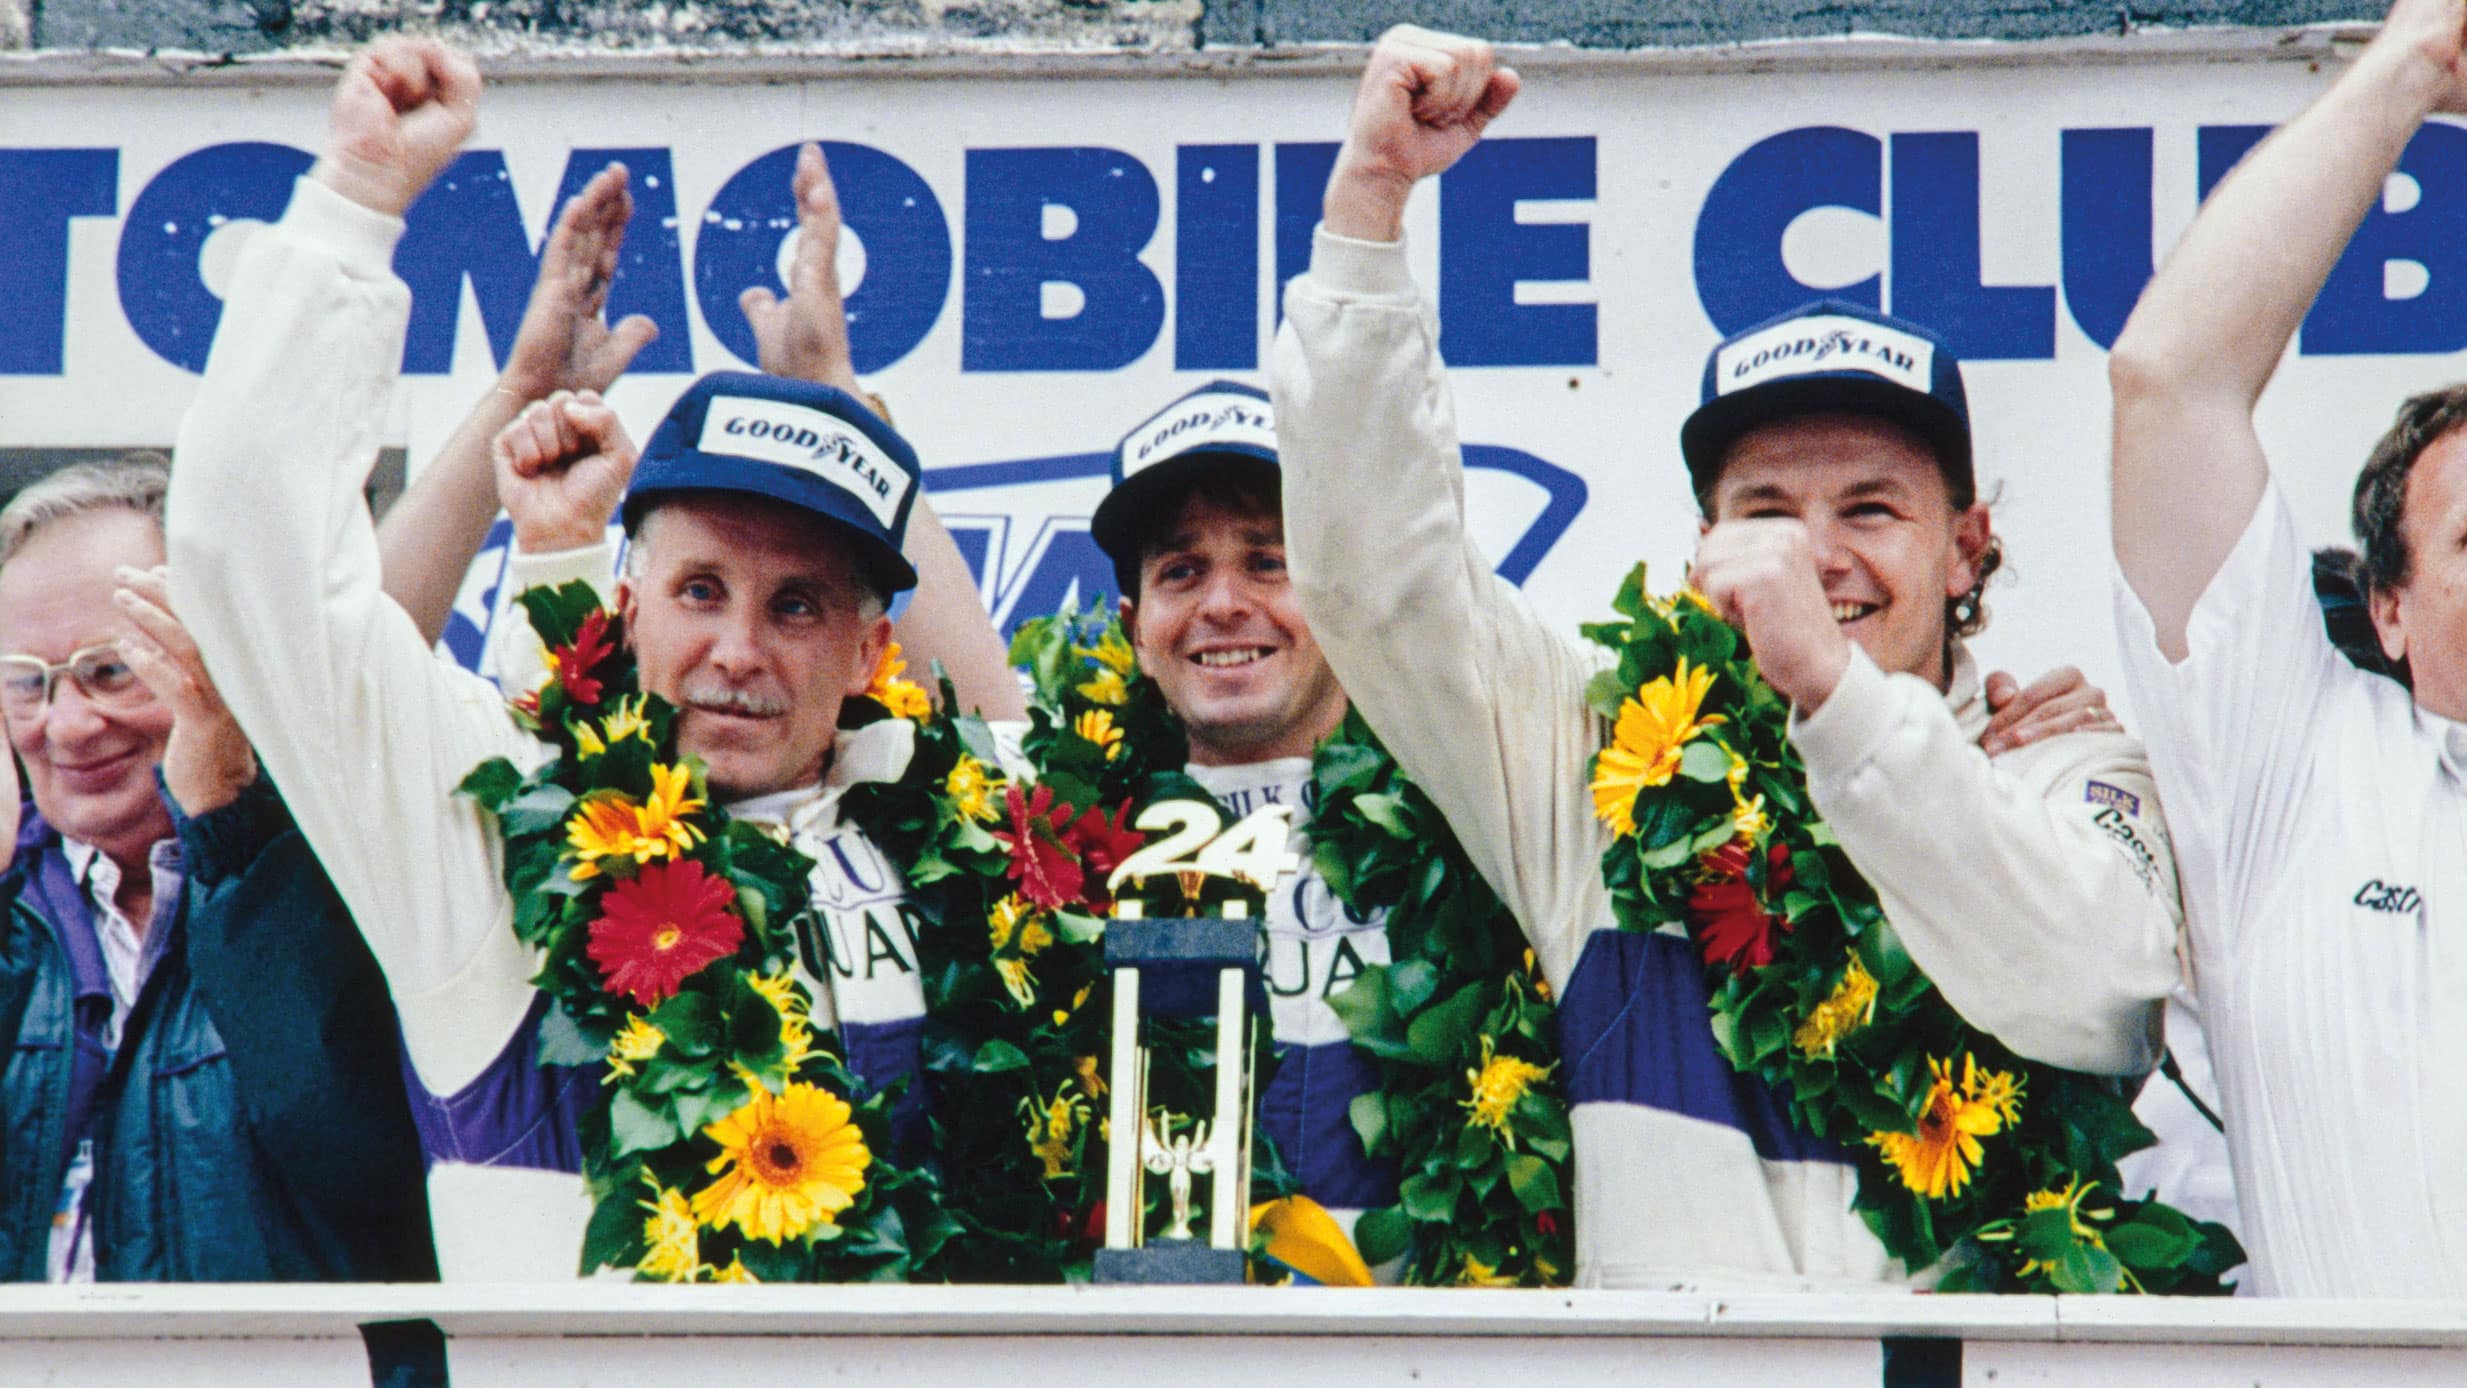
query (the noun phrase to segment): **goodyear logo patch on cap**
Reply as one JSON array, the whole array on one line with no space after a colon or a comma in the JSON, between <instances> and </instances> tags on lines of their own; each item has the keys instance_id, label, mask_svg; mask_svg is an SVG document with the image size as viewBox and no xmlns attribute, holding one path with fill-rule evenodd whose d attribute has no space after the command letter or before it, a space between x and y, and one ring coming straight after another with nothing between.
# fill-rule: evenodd
<instances>
[{"instance_id":1,"label":"goodyear logo patch on cap","mask_svg":"<svg viewBox=\"0 0 2467 1388\"><path fill-rule=\"evenodd\" d=\"M858 499L886 530L890 529L915 480L857 428L827 412L802 405L765 399L720 395L710 399L697 449L701 453L731 456L796 468Z\"/></svg>"},{"instance_id":2,"label":"goodyear logo patch on cap","mask_svg":"<svg viewBox=\"0 0 2467 1388\"><path fill-rule=\"evenodd\" d=\"M1811 374L1854 371L1871 374L1921 394L1932 394L1935 344L1896 329L1850 317L1819 315L1795 318L1721 347L1716 358L1716 393L1724 395L1778 379Z\"/></svg>"},{"instance_id":3,"label":"goodyear logo patch on cap","mask_svg":"<svg viewBox=\"0 0 2467 1388\"><path fill-rule=\"evenodd\" d=\"M1237 445L1264 450L1273 456L1277 446L1272 412L1267 402L1233 392L1194 395L1178 403L1125 440L1121 448L1121 474L1125 480L1148 467L1191 452Z\"/></svg>"}]
</instances>

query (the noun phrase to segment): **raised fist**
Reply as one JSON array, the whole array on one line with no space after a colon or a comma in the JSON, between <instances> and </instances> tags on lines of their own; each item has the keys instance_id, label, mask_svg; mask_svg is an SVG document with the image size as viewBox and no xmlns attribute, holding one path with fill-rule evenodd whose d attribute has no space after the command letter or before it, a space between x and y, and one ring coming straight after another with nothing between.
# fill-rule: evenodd
<instances>
[{"instance_id":1,"label":"raised fist","mask_svg":"<svg viewBox=\"0 0 2467 1388\"><path fill-rule=\"evenodd\" d=\"M1518 93L1521 82L1514 70L1498 66L1490 43L1407 26L1390 29L1376 45L1355 96L1347 134L1330 179L1324 212L1328 228L1335 233L1370 240L1395 240L1401 233L1402 211L1411 189L1419 180L1445 171L1467 152Z\"/></svg>"},{"instance_id":2,"label":"raised fist","mask_svg":"<svg viewBox=\"0 0 2467 1388\"><path fill-rule=\"evenodd\" d=\"M331 105L327 148L311 174L350 200L388 215L400 216L454 156L474 129L481 81L470 58L433 39L390 38L373 44L352 60L337 83Z\"/></svg>"},{"instance_id":3,"label":"raised fist","mask_svg":"<svg viewBox=\"0 0 2467 1388\"><path fill-rule=\"evenodd\" d=\"M1689 580L1727 620L1740 627L1766 680L1804 714L1811 713L1831 696L1850 660L1850 644L1833 615L1806 525L1791 517L1733 519L1713 526L1700 539Z\"/></svg>"},{"instance_id":4,"label":"raised fist","mask_svg":"<svg viewBox=\"0 0 2467 1388\"><path fill-rule=\"evenodd\" d=\"M560 391L528 406L497 434L490 447L501 501L512 520L517 548L524 553L551 553L600 543L638 459L638 451L613 411L596 393Z\"/></svg>"},{"instance_id":5,"label":"raised fist","mask_svg":"<svg viewBox=\"0 0 2467 1388\"><path fill-rule=\"evenodd\" d=\"M2396 49L2427 64L2439 86L2433 102L2438 110L2467 113L2467 63L2462 63L2462 48L2467 45L2467 0L2395 0L2386 16L2375 47Z\"/></svg>"}]
</instances>

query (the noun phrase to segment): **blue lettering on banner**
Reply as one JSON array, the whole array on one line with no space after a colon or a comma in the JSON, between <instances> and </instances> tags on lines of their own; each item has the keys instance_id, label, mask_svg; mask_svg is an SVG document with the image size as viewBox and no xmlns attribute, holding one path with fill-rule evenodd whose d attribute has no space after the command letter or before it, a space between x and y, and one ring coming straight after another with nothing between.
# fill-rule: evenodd
<instances>
[{"instance_id":1,"label":"blue lettering on banner","mask_svg":"<svg viewBox=\"0 0 2467 1388\"><path fill-rule=\"evenodd\" d=\"M223 306L203 281L200 260L207 238L226 223L237 220L274 221L287 205L294 181L314 163L308 152L280 144L246 142L210 145L183 156L156 174L132 203L123 223L116 266L121 309L137 338L164 360L193 372L202 372ZM7 247L0 258L15 254Z\"/></svg>"},{"instance_id":2,"label":"blue lettering on banner","mask_svg":"<svg viewBox=\"0 0 2467 1388\"><path fill-rule=\"evenodd\" d=\"M1175 367L1185 371L1252 370L1258 366L1259 219L1260 211L1259 154L1257 145L1181 146L1177 155L1175 318Z\"/></svg>"},{"instance_id":3,"label":"blue lettering on banner","mask_svg":"<svg viewBox=\"0 0 2467 1388\"><path fill-rule=\"evenodd\" d=\"M1144 165L1122 150L1087 147L982 149L968 151L961 369L968 372L1112 370L1136 360L1154 343L1163 324L1164 292L1153 271L1137 258L1158 230L1160 207L1156 183ZM1043 287L1058 283L1074 287L1083 299L1076 313L1046 317ZM1045 234L1046 208L1066 208L1077 223L1062 237Z\"/></svg>"},{"instance_id":4,"label":"blue lettering on banner","mask_svg":"<svg viewBox=\"0 0 2467 1388\"><path fill-rule=\"evenodd\" d=\"M2082 332L2104 349L2112 346L2153 271L2153 131L2146 128L2065 130L2061 138L2060 242L2061 278L2068 311Z\"/></svg>"},{"instance_id":5,"label":"blue lettering on banner","mask_svg":"<svg viewBox=\"0 0 2467 1388\"><path fill-rule=\"evenodd\" d=\"M1275 146L1274 171L1275 188L1273 241L1275 260L1274 321L1281 325L1283 292L1290 280L1308 270L1314 233L1321 216L1325 190L1340 146L1333 142L1292 142Z\"/></svg>"},{"instance_id":6,"label":"blue lettering on banner","mask_svg":"<svg viewBox=\"0 0 2467 1388\"><path fill-rule=\"evenodd\" d=\"M1981 279L1979 137L1975 132L1896 133L1891 140L1890 304L1894 314L1926 325L1943 337L1957 355L1969 360L2053 358L2054 352L2054 289L2046 286L1986 286Z\"/></svg>"},{"instance_id":7,"label":"blue lettering on banner","mask_svg":"<svg viewBox=\"0 0 2467 1388\"><path fill-rule=\"evenodd\" d=\"M0 249L0 302L9 305L9 331L0 332L0 375L58 375L64 370L70 221L77 217L107 217L117 212L118 150L54 148L50 149L0 149Z\"/></svg>"},{"instance_id":8,"label":"blue lettering on banner","mask_svg":"<svg viewBox=\"0 0 2467 1388\"><path fill-rule=\"evenodd\" d=\"M1783 235L1800 216L1820 208L1842 208L1872 216L1882 216L1883 143L1871 135L1838 127L1809 127L1782 132L1756 142L1732 161L1708 190L1695 227L1693 257L1696 294L1708 318L1725 338L1819 297L1835 297L1870 308L1881 307L1881 276L1845 285L1823 286L1801 283L1784 264Z\"/></svg>"},{"instance_id":9,"label":"blue lettering on banner","mask_svg":"<svg viewBox=\"0 0 2467 1388\"><path fill-rule=\"evenodd\" d=\"M1596 306L1589 304L1516 304L1514 292L1519 281L1585 281L1591 279L1589 223L1522 224L1515 218L1520 200L1594 198L1597 144L1591 137L1483 140L1440 177L1439 293L1441 353L1458 366L1590 366L1597 362Z\"/></svg>"},{"instance_id":10,"label":"blue lettering on banner","mask_svg":"<svg viewBox=\"0 0 2467 1388\"><path fill-rule=\"evenodd\" d=\"M418 375L450 372L463 283L469 283L494 362L502 363L509 354L539 266L500 150L472 150L461 153L405 213L405 229L394 255L394 268L413 293L403 368Z\"/></svg>"},{"instance_id":11,"label":"blue lettering on banner","mask_svg":"<svg viewBox=\"0 0 2467 1388\"><path fill-rule=\"evenodd\" d=\"M911 355L940 322L961 266L960 364L968 372L1109 371L1141 359L1159 345L1170 310L1174 367L1192 371L1255 370L1284 285L1304 268L1336 146L1328 142L1183 145L1174 152L1170 285L1145 261L1165 223L1157 172L1126 151L1088 147L979 149L966 153L965 257L955 256L952 217L917 170L879 148L826 144L847 225L866 247L866 274L847 300L856 368L876 372ZM1928 322L1972 359L2045 359L2053 354L2056 292L2089 340L2110 345L2151 273L2156 133L2149 127L2060 130L2056 167L2060 262L2049 283L1985 284L1981 273L1981 145L1976 131L1873 132L1813 125L1755 138L1709 184L1693 225L1693 289L1710 323L1726 335L1819 296L1836 296ZM469 150L411 210L395 264L414 292L404 369L417 376L450 370L466 285L494 358L508 350L553 212L612 159L631 170L635 210L608 311L650 316L661 333L635 365L641 374L694 371L695 311L726 351L751 364L756 350L736 300L752 284L780 290L776 257L796 222L789 189L795 146L767 151L729 176L706 208L680 208L671 152L660 147L573 150L548 217L525 212L501 151ZM1599 305L1517 302L1518 285L1593 281L1591 223L1518 221L1520 203L1596 196L1598 140L1573 136L1485 141L1440 180L1437 299L1445 350L1456 367L1597 364ZM2419 131L2398 166L2418 191L2413 204L2373 208L2326 282L2297 342L2305 355L2442 354L2467 346L2467 130L2436 123ZM223 225L277 217L311 155L288 145L237 141L194 148L158 170L125 202L114 268L120 310L136 339L173 366L201 370L222 308L200 273L204 244ZM109 148L0 148L0 282L14 329L0 343L0 375L60 375L80 325L68 322L75 218L111 217L119 206L120 152ZM1848 284L1805 284L1785 264L1784 236L1803 214L1826 207L1885 220L1885 266ZM2219 124L2194 131L2196 185L2205 194L2269 127ZM1080 304L1048 314L1049 285L1068 285Z\"/></svg>"}]
</instances>

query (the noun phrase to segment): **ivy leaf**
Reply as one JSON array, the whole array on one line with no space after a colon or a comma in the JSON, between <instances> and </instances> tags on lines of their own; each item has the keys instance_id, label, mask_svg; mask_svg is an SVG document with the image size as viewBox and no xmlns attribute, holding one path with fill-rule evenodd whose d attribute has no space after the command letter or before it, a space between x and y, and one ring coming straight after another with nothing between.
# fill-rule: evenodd
<instances>
[{"instance_id":1,"label":"ivy leaf","mask_svg":"<svg viewBox=\"0 0 2467 1388\"><path fill-rule=\"evenodd\" d=\"M499 757L486 761L469 773L457 786L458 793L470 796L484 808L494 812L514 794L524 778L507 758Z\"/></svg>"},{"instance_id":2,"label":"ivy leaf","mask_svg":"<svg viewBox=\"0 0 2467 1388\"><path fill-rule=\"evenodd\" d=\"M605 1267L630 1267L637 1263L644 1220L638 1202L649 1189L638 1181L620 1181L615 1190L597 1200L585 1232L577 1273L586 1277Z\"/></svg>"},{"instance_id":3,"label":"ivy leaf","mask_svg":"<svg viewBox=\"0 0 2467 1388\"><path fill-rule=\"evenodd\" d=\"M1386 794L1365 794L1357 797L1354 803L1359 812L1367 819L1394 837L1400 839L1412 839L1416 831L1404 811L1400 797Z\"/></svg>"},{"instance_id":4,"label":"ivy leaf","mask_svg":"<svg viewBox=\"0 0 2467 1388\"><path fill-rule=\"evenodd\" d=\"M1350 1101L1348 1113L1351 1124L1362 1143L1367 1155L1375 1157L1383 1155L1388 1136L1387 1095L1375 1089L1357 1095Z\"/></svg>"},{"instance_id":5,"label":"ivy leaf","mask_svg":"<svg viewBox=\"0 0 2467 1388\"><path fill-rule=\"evenodd\" d=\"M974 1067L979 1073L992 1074L1026 1069L1029 1063L1027 1055L1016 1045L999 1039L990 1039L979 1048L974 1058Z\"/></svg>"},{"instance_id":6,"label":"ivy leaf","mask_svg":"<svg viewBox=\"0 0 2467 1388\"><path fill-rule=\"evenodd\" d=\"M509 837L546 832L563 824L573 809L576 799L572 792L556 784L542 784L521 792L505 802L499 810L502 831Z\"/></svg>"},{"instance_id":7,"label":"ivy leaf","mask_svg":"<svg viewBox=\"0 0 2467 1388\"><path fill-rule=\"evenodd\" d=\"M1616 720L1632 688L1622 677L1618 668L1606 668L1593 675L1586 685L1585 696L1588 706L1598 715L1607 720Z\"/></svg>"},{"instance_id":8,"label":"ivy leaf","mask_svg":"<svg viewBox=\"0 0 2467 1388\"><path fill-rule=\"evenodd\" d=\"M1726 781L1730 768L1730 756L1727 750L1718 743L1708 738L1689 743L1683 752L1679 770L1681 775L1691 780L1704 783Z\"/></svg>"},{"instance_id":9,"label":"ivy leaf","mask_svg":"<svg viewBox=\"0 0 2467 1388\"><path fill-rule=\"evenodd\" d=\"M2121 1284L2122 1266L2114 1255L2103 1249L2084 1243L2077 1243L2056 1262L2051 1277L2059 1291L2077 1294L2105 1294L2115 1292Z\"/></svg>"},{"instance_id":10,"label":"ivy leaf","mask_svg":"<svg viewBox=\"0 0 2467 1388\"><path fill-rule=\"evenodd\" d=\"M2200 1247L2200 1238L2179 1213L2164 1206L2156 1206L2135 1220L2110 1230L2104 1238L2108 1248L2122 1263L2135 1268L2173 1268ZM2151 1216L2160 1214L2173 1217L2175 1228L2164 1227L2161 1221Z\"/></svg>"},{"instance_id":11,"label":"ivy leaf","mask_svg":"<svg viewBox=\"0 0 2467 1388\"><path fill-rule=\"evenodd\" d=\"M720 1040L720 1018L710 998L702 993L683 992L661 1004L649 1014L650 1020L668 1039L670 1045L682 1056L699 1059L709 1056Z\"/></svg>"},{"instance_id":12,"label":"ivy leaf","mask_svg":"<svg viewBox=\"0 0 2467 1388\"><path fill-rule=\"evenodd\" d=\"M552 1005L544 1012L536 1033L538 1063L545 1065L570 1066L597 1065L606 1059L607 1041L595 1038L578 1025L563 1005Z\"/></svg>"},{"instance_id":13,"label":"ivy leaf","mask_svg":"<svg viewBox=\"0 0 2467 1388\"><path fill-rule=\"evenodd\" d=\"M610 1116L617 1156L622 1158L636 1153L661 1149L680 1139L679 1125L664 1113L647 1105L628 1087L617 1087L610 1106Z\"/></svg>"},{"instance_id":14,"label":"ivy leaf","mask_svg":"<svg viewBox=\"0 0 2467 1388\"><path fill-rule=\"evenodd\" d=\"M1453 1218L1458 1194L1462 1188L1461 1176L1452 1166L1433 1172L1421 1172L1408 1177L1400 1184L1400 1195L1404 1212L1416 1221L1429 1222L1449 1221Z\"/></svg>"},{"instance_id":15,"label":"ivy leaf","mask_svg":"<svg viewBox=\"0 0 2467 1388\"><path fill-rule=\"evenodd\" d=\"M1473 1041L1484 1006L1481 984L1467 985L1445 1001L1429 1007L1414 1017L1407 1025L1406 1039L1412 1055L1433 1067L1448 1067L1454 1064L1461 1050Z\"/></svg>"},{"instance_id":16,"label":"ivy leaf","mask_svg":"<svg viewBox=\"0 0 2467 1388\"><path fill-rule=\"evenodd\" d=\"M1391 1206L1366 1212L1357 1221L1354 1232L1357 1249L1367 1264L1375 1267L1403 1256L1411 1246L1413 1234L1411 1217L1400 1207Z\"/></svg>"},{"instance_id":17,"label":"ivy leaf","mask_svg":"<svg viewBox=\"0 0 2467 1388\"><path fill-rule=\"evenodd\" d=\"M1537 1155L1519 1153L1509 1156L1506 1162L1506 1175L1512 1191L1526 1210L1537 1214L1547 1210L1565 1208L1557 1177L1550 1164Z\"/></svg>"}]
</instances>

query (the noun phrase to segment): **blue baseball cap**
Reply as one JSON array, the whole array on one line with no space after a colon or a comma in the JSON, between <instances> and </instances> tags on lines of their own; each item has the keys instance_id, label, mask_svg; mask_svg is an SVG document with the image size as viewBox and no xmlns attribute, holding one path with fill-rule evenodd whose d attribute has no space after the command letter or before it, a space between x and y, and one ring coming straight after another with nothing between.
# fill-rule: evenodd
<instances>
[{"instance_id":1,"label":"blue baseball cap","mask_svg":"<svg viewBox=\"0 0 2467 1388\"><path fill-rule=\"evenodd\" d=\"M1273 414L1267 392L1229 380L1216 380L1191 391L1138 425L1114 449L1111 473L1113 485L1091 518L1091 536L1118 567L1137 565L1141 536L1161 519L1154 512L1203 472L1231 465L1277 473L1278 459Z\"/></svg>"},{"instance_id":2,"label":"blue baseball cap","mask_svg":"<svg viewBox=\"0 0 2467 1388\"><path fill-rule=\"evenodd\" d=\"M921 469L912 446L866 405L837 388L768 375L719 371L696 380L676 401L643 450L622 505L621 516L630 533L650 507L682 493L725 492L765 497L800 508L829 522L849 540L861 566L889 594L913 588L918 576L901 551L907 523L920 488Z\"/></svg>"},{"instance_id":3,"label":"blue baseball cap","mask_svg":"<svg viewBox=\"0 0 2467 1388\"><path fill-rule=\"evenodd\" d=\"M1921 325L1838 299L1825 298L1740 331L1717 346L1707 360L1698 407L1681 426L1681 449L1698 492L1709 491L1733 442L1752 429L1796 416L1836 412L1881 417L1908 427L1930 444L1957 498L1976 496L1969 418L1959 359L1939 335Z\"/></svg>"}]
</instances>

